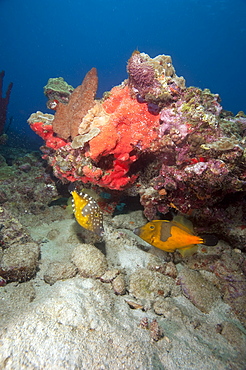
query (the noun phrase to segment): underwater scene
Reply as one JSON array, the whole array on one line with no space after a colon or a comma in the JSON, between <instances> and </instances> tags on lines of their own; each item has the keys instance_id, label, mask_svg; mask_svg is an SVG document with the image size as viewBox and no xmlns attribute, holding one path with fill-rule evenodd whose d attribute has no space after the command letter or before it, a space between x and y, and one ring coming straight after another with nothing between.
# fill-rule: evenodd
<instances>
[{"instance_id":1,"label":"underwater scene","mask_svg":"<svg viewBox=\"0 0 246 370\"><path fill-rule=\"evenodd\" d=\"M242 0L189 0L123 1L97 0L90 2L74 0L47 2L4 0L0 2L0 221L0 369L14 370L31 369L44 370L81 369L246 370L246 78L246 2Z\"/></svg>"}]
</instances>

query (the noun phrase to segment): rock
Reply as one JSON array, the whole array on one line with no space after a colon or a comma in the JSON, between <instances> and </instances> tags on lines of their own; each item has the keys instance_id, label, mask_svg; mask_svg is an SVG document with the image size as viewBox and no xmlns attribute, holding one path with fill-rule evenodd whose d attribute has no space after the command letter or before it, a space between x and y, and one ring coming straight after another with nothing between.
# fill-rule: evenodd
<instances>
[{"instance_id":1,"label":"rock","mask_svg":"<svg viewBox=\"0 0 246 370\"><path fill-rule=\"evenodd\" d=\"M0 215L1 237L1 242L2 246L6 249L7 248L13 244L22 243L24 243L31 240L31 239L26 230L18 220L12 216L12 214L3 207L0 207Z\"/></svg>"},{"instance_id":2,"label":"rock","mask_svg":"<svg viewBox=\"0 0 246 370\"><path fill-rule=\"evenodd\" d=\"M59 230L57 229L52 229L47 233L47 237L49 240L53 240L59 236Z\"/></svg>"},{"instance_id":3,"label":"rock","mask_svg":"<svg viewBox=\"0 0 246 370\"><path fill-rule=\"evenodd\" d=\"M40 250L38 244L34 242L27 231L17 219L13 217L9 211L3 207L0 207L0 228L1 230L0 241L2 248L0 248L0 276L8 282L16 281L23 282L32 278L36 272Z\"/></svg>"},{"instance_id":4,"label":"rock","mask_svg":"<svg viewBox=\"0 0 246 370\"><path fill-rule=\"evenodd\" d=\"M236 348L240 348L243 350L245 350L245 341L243 337L243 332L234 324L230 322L224 322L222 326L222 333L221 331L222 336L224 336L230 344L231 345Z\"/></svg>"},{"instance_id":5,"label":"rock","mask_svg":"<svg viewBox=\"0 0 246 370\"><path fill-rule=\"evenodd\" d=\"M101 281L107 283L112 282L114 278L115 279L118 274L119 276L120 271L116 269L111 269L113 270L109 270L104 273L100 278Z\"/></svg>"},{"instance_id":6,"label":"rock","mask_svg":"<svg viewBox=\"0 0 246 370\"><path fill-rule=\"evenodd\" d=\"M164 334L163 330L159 324L158 323L156 319L155 319L149 324L150 336L153 341L157 341L163 338Z\"/></svg>"},{"instance_id":7,"label":"rock","mask_svg":"<svg viewBox=\"0 0 246 370\"><path fill-rule=\"evenodd\" d=\"M80 275L86 277L91 277L98 278L102 276L106 272L107 268L107 261L105 255L98 249L94 246L89 244L80 244L76 247L75 247L72 253L72 261L78 269Z\"/></svg>"},{"instance_id":8,"label":"rock","mask_svg":"<svg viewBox=\"0 0 246 370\"><path fill-rule=\"evenodd\" d=\"M126 292L126 287L124 278L122 274L120 274L112 281L112 285L114 292L118 295L124 295Z\"/></svg>"},{"instance_id":9,"label":"rock","mask_svg":"<svg viewBox=\"0 0 246 370\"><path fill-rule=\"evenodd\" d=\"M234 280L231 285L231 290L229 285L228 283L227 289L223 297L224 301L229 304L233 311L245 327L246 327L246 308L245 310L246 304L246 283L245 278L241 278L239 275L239 280L237 281ZM235 278L235 274L232 278L233 279ZM241 296L239 295L242 294Z\"/></svg>"},{"instance_id":10,"label":"rock","mask_svg":"<svg viewBox=\"0 0 246 370\"><path fill-rule=\"evenodd\" d=\"M29 172L31 170L31 166L30 163L25 163L21 164L19 167L18 165L18 169L24 172Z\"/></svg>"},{"instance_id":11,"label":"rock","mask_svg":"<svg viewBox=\"0 0 246 370\"><path fill-rule=\"evenodd\" d=\"M182 314L180 310L175 304L172 300L172 299L168 297L166 298L158 297L160 298L157 298L153 305L154 312L159 315L163 315L165 318L172 319L182 318L183 315Z\"/></svg>"},{"instance_id":12,"label":"rock","mask_svg":"<svg viewBox=\"0 0 246 370\"><path fill-rule=\"evenodd\" d=\"M154 343L164 337L164 333L162 328L159 324L156 319L153 320L149 322L148 318L146 317L144 317L140 322L139 326L140 328L149 330L150 336L150 337Z\"/></svg>"},{"instance_id":13,"label":"rock","mask_svg":"<svg viewBox=\"0 0 246 370\"><path fill-rule=\"evenodd\" d=\"M142 210L138 210L140 211L135 211L128 214L121 214L117 215L112 218L111 222L114 228L124 228L132 230L145 224L146 223L146 219L143 214Z\"/></svg>"},{"instance_id":14,"label":"rock","mask_svg":"<svg viewBox=\"0 0 246 370\"><path fill-rule=\"evenodd\" d=\"M0 265L0 275L8 281L6 282L17 281L22 282L31 279L35 274L37 269L39 253L40 251L38 244L34 242L28 242L24 244L13 244L6 249L4 251Z\"/></svg>"},{"instance_id":15,"label":"rock","mask_svg":"<svg viewBox=\"0 0 246 370\"><path fill-rule=\"evenodd\" d=\"M176 279L178 273L175 265L173 262L166 262L168 263L161 264L157 264L153 266L153 265L148 266L151 270L160 272L161 273L164 275L170 276L171 278Z\"/></svg>"},{"instance_id":16,"label":"rock","mask_svg":"<svg viewBox=\"0 0 246 370\"><path fill-rule=\"evenodd\" d=\"M242 323L246 326L246 314L245 310L246 304L246 277L243 271L243 265L245 261L245 257L244 254L240 254L233 252L226 252L222 255L220 260L216 261L213 267L216 275L219 279L220 288L223 293L223 300L230 305L232 309Z\"/></svg>"},{"instance_id":17,"label":"rock","mask_svg":"<svg viewBox=\"0 0 246 370\"><path fill-rule=\"evenodd\" d=\"M129 306L131 309L141 309L141 311L144 307L143 305L135 301L131 300L125 300L125 301Z\"/></svg>"},{"instance_id":18,"label":"rock","mask_svg":"<svg viewBox=\"0 0 246 370\"><path fill-rule=\"evenodd\" d=\"M49 264L45 273L44 274L44 278L45 282L51 285L53 285L56 281L60 280L64 280L75 276L77 272L77 268L73 264L68 262L66 263L59 262L55 262Z\"/></svg>"},{"instance_id":19,"label":"rock","mask_svg":"<svg viewBox=\"0 0 246 370\"><path fill-rule=\"evenodd\" d=\"M10 322L12 323L19 319L19 317L23 315L23 312L26 312L28 306L35 298L36 294L33 282L29 281L17 285L13 282L8 284L4 289L0 289L0 299L1 303L0 308L0 314L1 318L0 323L0 327L7 327L7 323ZM0 367L1 369L1 362Z\"/></svg>"},{"instance_id":20,"label":"rock","mask_svg":"<svg viewBox=\"0 0 246 370\"><path fill-rule=\"evenodd\" d=\"M179 279L182 289L184 295L198 308L203 312L209 313L213 306L221 299L221 295L218 289L209 281L202 276L200 272L186 268L183 268L179 274Z\"/></svg>"},{"instance_id":21,"label":"rock","mask_svg":"<svg viewBox=\"0 0 246 370\"><path fill-rule=\"evenodd\" d=\"M7 193L3 190L1 188L0 193L0 204L2 204L6 202L7 202L8 198Z\"/></svg>"},{"instance_id":22,"label":"rock","mask_svg":"<svg viewBox=\"0 0 246 370\"><path fill-rule=\"evenodd\" d=\"M245 364L245 354L227 343L223 335L217 334L212 335L210 330L199 332L199 328L185 327L184 323L178 323L170 319L155 316L152 312L132 309L125 301L125 297L115 295L109 285L95 279L76 277L65 281L59 281L51 287L44 284L46 294L40 300L40 296L30 304L26 303L15 318L1 333L0 368L7 369L116 369L166 369L175 370L180 368L185 369L207 370L232 368L236 370L243 369ZM203 319L212 321L212 315ZM140 323L148 325L145 329ZM22 298L15 295L17 301Z\"/></svg>"},{"instance_id":23,"label":"rock","mask_svg":"<svg viewBox=\"0 0 246 370\"><path fill-rule=\"evenodd\" d=\"M230 306L242 323L246 326L246 315L245 311L246 303L246 258L245 254L241 252L241 250L232 249L227 243L220 241L216 247L212 255L196 255L191 259L187 261L188 268L199 270L206 280L208 280L220 290L223 297L224 302L230 305Z\"/></svg>"},{"instance_id":24,"label":"rock","mask_svg":"<svg viewBox=\"0 0 246 370\"><path fill-rule=\"evenodd\" d=\"M5 279L0 276L0 287L5 286L7 283L6 279Z\"/></svg>"},{"instance_id":25,"label":"rock","mask_svg":"<svg viewBox=\"0 0 246 370\"><path fill-rule=\"evenodd\" d=\"M141 369L156 368L162 368L161 352L150 346L149 332L137 327L141 316L136 316L126 303L115 304L115 295L110 288L98 280L77 277L69 280L58 282L50 288L50 292L42 302L38 301L32 304L32 309L28 312L24 311L3 334L0 355L0 368L13 369L27 368L48 369L74 369L78 368L91 369L125 369L137 368ZM147 313L139 312L142 317Z\"/></svg>"},{"instance_id":26,"label":"rock","mask_svg":"<svg viewBox=\"0 0 246 370\"><path fill-rule=\"evenodd\" d=\"M161 295L165 298L171 294L172 288L175 283L173 279L158 272L154 272L147 269L141 268L143 269L139 269L130 276L129 289L130 294L136 298L143 299L149 299L151 300Z\"/></svg>"}]
</instances>

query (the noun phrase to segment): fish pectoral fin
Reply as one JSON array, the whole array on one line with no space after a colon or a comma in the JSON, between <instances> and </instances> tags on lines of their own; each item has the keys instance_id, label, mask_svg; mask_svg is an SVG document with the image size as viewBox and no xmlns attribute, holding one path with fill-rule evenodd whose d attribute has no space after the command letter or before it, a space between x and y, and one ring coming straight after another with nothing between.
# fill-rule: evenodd
<instances>
[{"instance_id":1,"label":"fish pectoral fin","mask_svg":"<svg viewBox=\"0 0 246 370\"><path fill-rule=\"evenodd\" d=\"M181 249L178 249L179 253L185 258L186 257L188 257L196 253L198 249L198 245L194 245L194 244Z\"/></svg>"}]
</instances>

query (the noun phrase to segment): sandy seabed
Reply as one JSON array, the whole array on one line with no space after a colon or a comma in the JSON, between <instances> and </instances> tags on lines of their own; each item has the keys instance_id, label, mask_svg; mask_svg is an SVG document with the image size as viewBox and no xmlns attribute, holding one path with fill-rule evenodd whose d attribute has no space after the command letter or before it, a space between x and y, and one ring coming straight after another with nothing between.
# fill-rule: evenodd
<instances>
[{"instance_id":1,"label":"sandy seabed","mask_svg":"<svg viewBox=\"0 0 246 370\"><path fill-rule=\"evenodd\" d=\"M132 229L145 223L141 210L124 215L108 216L104 219L105 234L102 240L98 240L92 233L83 230L63 208L56 206L47 209L39 215L22 215L19 220L28 230L33 240L40 245L40 256L37 274L33 279L22 283L12 282L0 289L1 304L0 309L1 320L0 329L0 369L185 369L203 370L214 369L245 369L246 357L245 349L246 337L245 328L232 309L222 298L219 282L212 272L191 269L189 263L181 260L174 264L166 254L150 250L148 246L132 233ZM215 250L224 251L232 249L221 241ZM211 246L208 253L214 253Z\"/></svg>"}]
</instances>

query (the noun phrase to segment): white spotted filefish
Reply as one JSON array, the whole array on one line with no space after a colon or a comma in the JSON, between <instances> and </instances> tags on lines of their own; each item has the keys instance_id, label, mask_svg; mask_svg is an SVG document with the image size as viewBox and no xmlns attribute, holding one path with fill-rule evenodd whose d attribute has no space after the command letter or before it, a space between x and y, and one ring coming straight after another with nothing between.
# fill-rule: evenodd
<instances>
[{"instance_id":1,"label":"white spotted filefish","mask_svg":"<svg viewBox=\"0 0 246 370\"><path fill-rule=\"evenodd\" d=\"M77 221L82 227L95 233L102 236L104 231L103 226L103 215L96 201L92 197L87 194L82 192L79 194L75 191L70 191L73 198L72 201L73 210L75 217Z\"/></svg>"}]
</instances>

